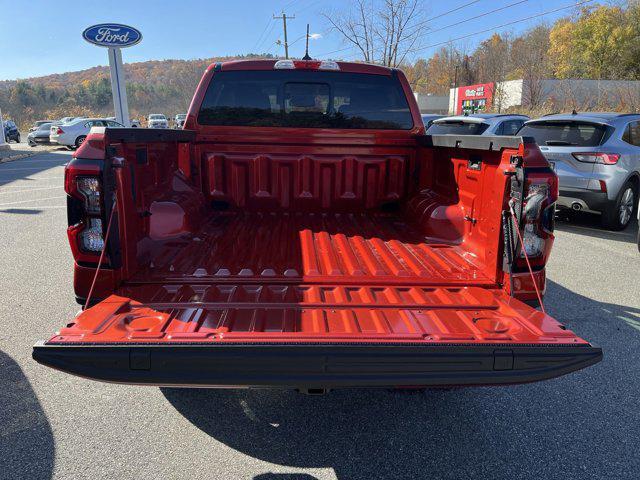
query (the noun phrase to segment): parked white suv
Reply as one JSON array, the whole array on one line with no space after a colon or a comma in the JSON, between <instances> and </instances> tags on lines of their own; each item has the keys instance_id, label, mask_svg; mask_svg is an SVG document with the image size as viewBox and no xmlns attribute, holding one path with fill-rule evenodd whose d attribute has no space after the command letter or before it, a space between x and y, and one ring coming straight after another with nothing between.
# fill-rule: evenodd
<instances>
[{"instance_id":1,"label":"parked white suv","mask_svg":"<svg viewBox=\"0 0 640 480\"><path fill-rule=\"evenodd\" d=\"M176 114L174 118L174 128L179 129L180 129L184 128L184 124L186 120L187 116L187 114Z\"/></svg>"},{"instance_id":2,"label":"parked white suv","mask_svg":"<svg viewBox=\"0 0 640 480\"><path fill-rule=\"evenodd\" d=\"M70 149L77 148L83 143L92 127L122 127L122 125L112 120L106 119L94 119L80 118L58 125L52 125L50 131L50 143L57 144L65 146Z\"/></svg>"},{"instance_id":3,"label":"parked white suv","mask_svg":"<svg viewBox=\"0 0 640 480\"><path fill-rule=\"evenodd\" d=\"M148 117L148 128L169 128L168 120L165 115L161 114L150 114Z\"/></svg>"}]
</instances>

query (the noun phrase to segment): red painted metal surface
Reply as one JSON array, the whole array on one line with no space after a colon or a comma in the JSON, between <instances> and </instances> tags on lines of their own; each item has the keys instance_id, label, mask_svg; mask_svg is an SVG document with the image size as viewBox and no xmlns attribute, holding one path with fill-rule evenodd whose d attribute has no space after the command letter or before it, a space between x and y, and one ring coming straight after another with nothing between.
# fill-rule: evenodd
<instances>
[{"instance_id":1,"label":"red painted metal surface","mask_svg":"<svg viewBox=\"0 0 640 480\"><path fill-rule=\"evenodd\" d=\"M83 313L47 343L114 342L134 343L183 342L318 342L450 343L586 344L551 318L507 296L501 290L490 290L476 287L446 288L372 286L225 284L206 285L151 285L127 287ZM129 298L147 298L143 304Z\"/></svg>"},{"instance_id":2,"label":"red painted metal surface","mask_svg":"<svg viewBox=\"0 0 640 480\"><path fill-rule=\"evenodd\" d=\"M140 271L132 278L132 282L197 280L204 281L211 279L247 279L329 282L372 284L453 285L475 284L492 285L491 280L484 275L475 257L459 246L442 243L428 243L418 227L408 222L398 215L378 213L300 213L220 212L213 215L200 230L191 235L173 239L157 246L149 267Z\"/></svg>"},{"instance_id":3,"label":"red painted metal surface","mask_svg":"<svg viewBox=\"0 0 640 480\"><path fill-rule=\"evenodd\" d=\"M345 130L198 126L195 117L214 69L206 71L188 113L187 128L197 129L196 142L114 142L96 135L78 152L97 159L108 144L123 161L114 176L118 197L117 213L122 267L99 275L97 289L100 296L113 295L86 311L52 338L51 342L286 341L506 343L586 343L551 318L509 297L502 289L501 212L506 206L506 172L511 156L520 152L529 166L542 166L543 158L537 149L476 150L419 146L415 136L423 132L417 107L403 74L398 74L417 125L410 131ZM76 293L82 297L83 285L94 270L76 264ZM340 64L345 70L388 75L392 70L356 64ZM225 63L222 68L273 69L273 62ZM469 168L472 158L481 167Z\"/></svg>"},{"instance_id":4,"label":"red painted metal surface","mask_svg":"<svg viewBox=\"0 0 640 480\"><path fill-rule=\"evenodd\" d=\"M407 169L410 164L407 154L383 154L370 152L360 155L350 152L341 154L307 155L298 151L293 154L282 152L273 154L252 152L240 153L206 153L208 193L213 200L228 202L232 207L266 210L313 211L353 211L377 208L386 204L400 201L406 194L408 175Z\"/></svg>"}]
</instances>

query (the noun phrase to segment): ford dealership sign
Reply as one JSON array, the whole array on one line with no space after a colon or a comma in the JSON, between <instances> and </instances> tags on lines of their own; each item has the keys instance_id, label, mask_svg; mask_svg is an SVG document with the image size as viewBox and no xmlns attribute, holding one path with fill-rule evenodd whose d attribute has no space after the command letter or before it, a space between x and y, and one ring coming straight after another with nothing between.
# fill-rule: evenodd
<instances>
[{"instance_id":1,"label":"ford dealership sign","mask_svg":"<svg viewBox=\"0 0 640 480\"><path fill-rule=\"evenodd\" d=\"M83 31L83 37L86 41L99 46L113 48L122 48L134 45L141 41L142 35L140 31L132 27L124 25L106 23L108 24L100 24L89 27Z\"/></svg>"}]
</instances>

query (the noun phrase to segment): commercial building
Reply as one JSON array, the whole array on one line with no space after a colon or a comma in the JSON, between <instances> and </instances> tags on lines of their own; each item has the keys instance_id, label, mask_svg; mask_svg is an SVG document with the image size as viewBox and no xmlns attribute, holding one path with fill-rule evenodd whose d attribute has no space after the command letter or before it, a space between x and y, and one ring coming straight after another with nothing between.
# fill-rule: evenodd
<instances>
[{"instance_id":1,"label":"commercial building","mask_svg":"<svg viewBox=\"0 0 640 480\"><path fill-rule=\"evenodd\" d=\"M449 110L449 104L450 100L448 95L442 96L418 93L414 93L421 114L441 114L446 115Z\"/></svg>"},{"instance_id":2,"label":"commercial building","mask_svg":"<svg viewBox=\"0 0 640 480\"><path fill-rule=\"evenodd\" d=\"M565 80L549 79L529 80L520 79L501 82L479 84L457 87L450 90L448 114L476 113L489 110L499 112L505 112L514 107L536 108L545 107L553 111L582 110L610 110L634 112L640 110L640 81L564 79Z\"/></svg>"}]
</instances>

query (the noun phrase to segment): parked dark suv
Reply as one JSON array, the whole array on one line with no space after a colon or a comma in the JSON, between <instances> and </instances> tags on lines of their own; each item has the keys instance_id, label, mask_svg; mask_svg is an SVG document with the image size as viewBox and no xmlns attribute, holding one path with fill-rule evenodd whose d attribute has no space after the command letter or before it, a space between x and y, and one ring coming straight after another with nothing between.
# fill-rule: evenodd
<instances>
[{"instance_id":1,"label":"parked dark suv","mask_svg":"<svg viewBox=\"0 0 640 480\"><path fill-rule=\"evenodd\" d=\"M16 125L12 120L5 120L4 123L4 129L5 139L8 144L12 140L18 143L20 142L20 134Z\"/></svg>"}]
</instances>

